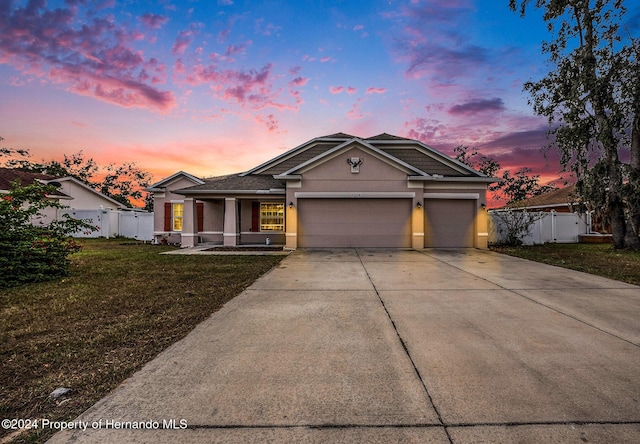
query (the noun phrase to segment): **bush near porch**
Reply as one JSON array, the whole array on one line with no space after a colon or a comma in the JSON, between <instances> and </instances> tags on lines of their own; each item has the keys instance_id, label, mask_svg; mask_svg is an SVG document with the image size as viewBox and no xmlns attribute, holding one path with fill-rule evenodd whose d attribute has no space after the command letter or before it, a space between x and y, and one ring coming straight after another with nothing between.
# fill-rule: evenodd
<instances>
[{"instance_id":1,"label":"bush near porch","mask_svg":"<svg viewBox=\"0 0 640 444\"><path fill-rule=\"evenodd\" d=\"M166 348L177 341L279 262L283 256L220 256L160 255L173 247L157 246L119 239L90 239L81 241L82 251L71 255L71 275L51 282L32 284L0 291L0 417L60 420L72 420ZM24 433L11 442L44 442L53 432L49 430ZM48 396L57 387L67 387L73 390L68 396L55 400ZM12 431L0 429L0 441Z\"/></svg>"}]
</instances>

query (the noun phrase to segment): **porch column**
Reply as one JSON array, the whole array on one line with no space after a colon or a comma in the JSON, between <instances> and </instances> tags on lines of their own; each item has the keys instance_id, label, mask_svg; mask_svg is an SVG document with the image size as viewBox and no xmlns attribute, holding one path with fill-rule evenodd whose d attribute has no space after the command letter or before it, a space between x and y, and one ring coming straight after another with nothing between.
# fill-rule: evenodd
<instances>
[{"instance_id":1,"label":"porch column","mask_svg":"<svg viewBox=\"0 0 640 444\"><path fill-rule=\"evenodd\" d=\"M424 197L422 192L418 192L412 202L413 207L412 210L412 249L424 249L425 231L425 218Z\"/></svg>"},{"instance_id":2,"label":"porch column","mask_svg":"<svg viewBox=\"0 0 640 444\"><path fill-rule=\"evenodd\" d=\"M297 249L297 231L298 223L297 200L292 200L285 202L285 210L286 214L285 221L285 249L292 250ZM289 202L293 203L290 209Z\"/></svg>"},{"instance_id":3,"label":"porch column","mask_svg":"<svg viewBox=\"0 0 640 444\"><path fill-rule=\"evenodd\" d=\"M477 214L476 221L476 228L477 232L476 237L475 247L479 249L488 249L488 233L489 229L488 222L488 218L489 216L486 207L486 203L484 199L480 199L476 201L477 208L476 209Z\"/></svg>"},{"instance_id":4,"label":"porch column","mask_svg":"<svg viewBox=\"0 0 640 444\"><path fill-rule=\"evenodd\" d=\"M197 217L197 207L194 198L185 198L184 201L183 224L181 236L181 247L192 247L198 244Z\"/></svg>"},{"instance_id":5,"label":"porch column","mask_svg":"<svg viewBox=\"0 0 640 444\"><path fill-rule=\"evenodd\" d=\"M235 246L239 244L239 236L240 238L238 223L238 207L236 198L225 198L224 217L223 240L224 245L229 246Z\"/></svg>"}]
</instances>

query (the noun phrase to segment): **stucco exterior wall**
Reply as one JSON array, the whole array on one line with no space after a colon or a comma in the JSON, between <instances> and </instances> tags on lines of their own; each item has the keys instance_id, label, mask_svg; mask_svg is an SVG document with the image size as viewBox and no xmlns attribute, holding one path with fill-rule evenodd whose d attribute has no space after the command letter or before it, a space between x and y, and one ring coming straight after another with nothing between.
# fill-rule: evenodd
<instances>
[{"instance_id":1,"label":"stucco exterior wall","mask_svg":"<svg viewBox=\"0 0 640 444\"><path fill-rule=\"evenodd\" d=\"M358 148L352 148L303 173L301 187L298 191L322 191L327 192L340 191L359 192L382 191L407 191L407 173L376 157L372 154ZM359 173L351 173L351 167L346 161L352 157L357 157L363 160L359 168Z\"/></svg>"},{"instance_id":2,"label":"stucco exterior wall","mask_svg":"<svg viewBox=\"0 0 640 444\"><path fill-rule=\"evenodd\" d=\"M121 208L113 202L98 194L72 181L67 180L59 182L61 183L60 190L66 194L73 197L73 199L64 201L65 205L69 205L70 209L83 210L112 209Z\"/></svg>"}]
</instances>

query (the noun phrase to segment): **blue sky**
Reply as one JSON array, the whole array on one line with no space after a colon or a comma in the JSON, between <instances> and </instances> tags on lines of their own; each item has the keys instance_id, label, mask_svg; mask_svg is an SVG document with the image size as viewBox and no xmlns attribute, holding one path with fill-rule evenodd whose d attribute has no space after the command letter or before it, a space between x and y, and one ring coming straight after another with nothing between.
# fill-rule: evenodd
<instances>
[{"instance_id":1,"label":"blue sky","mask_svg":"<svg viewBox=\"0 0 640 444\"><path fill-rule=\"evenodd\" d=\"M270 1L211 0L205 1L14 1L0 0L0 133L7 146L30 149L35 160L57 158L80 151L102 163L132 161L153 173L156 181L181 169L201 177L244 171L314 137L341 131L365 138L384 132L418 139L449 154L456 145L476 146L508 168L528 166L549 181L559 176L560 166L554 153L545 158L539 150L545 145L546 121L534 115L521 88L525 81L539 79L549 70L539 45L548 35L540 14L532 8L525 19L508 9L508 0ZM630 23L638 23L638 5L628 15Z\"/></svg>"}]
</instances>

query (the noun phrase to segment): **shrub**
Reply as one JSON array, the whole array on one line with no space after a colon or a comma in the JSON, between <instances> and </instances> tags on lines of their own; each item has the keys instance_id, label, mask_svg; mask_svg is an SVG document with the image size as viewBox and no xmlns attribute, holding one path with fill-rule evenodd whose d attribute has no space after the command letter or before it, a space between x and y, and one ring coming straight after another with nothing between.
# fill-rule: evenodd
<instances>
[{"instance_id":1,"label":"shrub","mask_svg":"<svg viewBox=\"0 0 640 444\"><path fill-rule=\"evenodd\" d=\"M18 183L14 183L9 193L0 196L0 271L0 288L5 288L26 283L48 280L68 274L69 266L68 256L72 253L79 251L80 246L68 236L80 230L94 228L86 222L74 219L66 215L60 220L55 220L49 223L37 222L45 208L62 208L61 204L49 197L50 193L55 193L56 187L36 183L22 187Z\"/></svg>"}]
</instances>

